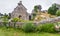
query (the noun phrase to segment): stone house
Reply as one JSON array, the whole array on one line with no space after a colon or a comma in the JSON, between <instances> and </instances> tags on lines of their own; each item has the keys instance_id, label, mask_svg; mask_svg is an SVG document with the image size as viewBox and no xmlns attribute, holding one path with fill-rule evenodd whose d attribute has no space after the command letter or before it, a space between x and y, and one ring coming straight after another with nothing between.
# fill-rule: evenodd
<instances>
[{"instance_id":1,"label":"stone house","mask_svg":"<svg viewBox=\"0 0 60 36\"><path fill-rule=\"evenodd\" d=\"M11 14L11 18L16 18L16 17L20 18L24 20L29 20L29 14L27 13L27 9L25 7L22 3L22 2L21 0L18 4L18 5Z\"/></svg>"},{"instance_id":2,"label":"stone house","mask_svg":"<svg viewBox=\"0 0 60 36\"><path fill-rule=\"evenodd\" d=\"M21 1L17 4L19 5L15 8L14 9L11 14L11 18L17 18L15 17L20 18L24 20L29 20L33 19L33 15L36 14L34 10L35 9L33 9L31 14L27 13L27 8L25 8L25 7L22 3L22 1ZM36 5L38 8L38 12L42 12L42 13L44 12L40 10L42 9L41 5ZM38 13L37 15L39 15Z\"/></svg>"}]
</instances>

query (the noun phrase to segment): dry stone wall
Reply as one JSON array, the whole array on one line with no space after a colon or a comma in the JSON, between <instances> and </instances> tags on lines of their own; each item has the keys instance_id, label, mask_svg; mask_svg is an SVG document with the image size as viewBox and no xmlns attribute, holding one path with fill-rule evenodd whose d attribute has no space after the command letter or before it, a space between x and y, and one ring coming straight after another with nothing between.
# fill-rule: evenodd
<instances>
[{"instance_id":1,"label":"dry stone wall","mask_svg":"<svg viewBox=\"0 0 60 36\"><path fill-rule=\"evenodd\" d=\"M57 18L52 18L43 20L38 22L37 21L35 22L32 23L36 25L40 24L51 23L53 23L60 22L60 17L55 17ZM16 27L22 27L22 25L26 24L23 22L16 22ZM9 22L5 25L9 26L14 27L14 22ZM0 26L4 26L3 22L0 22ZM26 21L26 23L27 23L27 22Z\"/></svg>"}]
</instances>

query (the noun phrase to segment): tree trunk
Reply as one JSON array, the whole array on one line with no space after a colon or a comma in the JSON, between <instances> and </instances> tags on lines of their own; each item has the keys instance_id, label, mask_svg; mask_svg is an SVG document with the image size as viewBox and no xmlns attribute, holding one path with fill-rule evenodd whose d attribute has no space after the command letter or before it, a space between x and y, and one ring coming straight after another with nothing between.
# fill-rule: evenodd
<instances>
[{"instance_id":1,"label":"tree trunk","mask_svg":"<svg viewBox=\"0 0 60 36\"><path fill-rule=\"evenodd\" d=\"M16 27L16 22L14 22L14 28L16 28L15 25Z\"/></svg>"}]
</instances>

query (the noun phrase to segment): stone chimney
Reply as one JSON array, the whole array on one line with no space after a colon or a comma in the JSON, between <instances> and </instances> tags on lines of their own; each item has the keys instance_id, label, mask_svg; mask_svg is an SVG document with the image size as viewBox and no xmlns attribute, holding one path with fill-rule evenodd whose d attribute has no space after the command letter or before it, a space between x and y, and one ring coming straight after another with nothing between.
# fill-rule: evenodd
<instances>
[{"instance_id":1,"label":"stone chimney","mask_svg":"<svg viewBox=\"0 0 60 36\"><path fill-rule=\"evenodd\" d=\"M22 5L22 1L21 0L18 4L18 5Z\"/></svg>"}]
</instances>

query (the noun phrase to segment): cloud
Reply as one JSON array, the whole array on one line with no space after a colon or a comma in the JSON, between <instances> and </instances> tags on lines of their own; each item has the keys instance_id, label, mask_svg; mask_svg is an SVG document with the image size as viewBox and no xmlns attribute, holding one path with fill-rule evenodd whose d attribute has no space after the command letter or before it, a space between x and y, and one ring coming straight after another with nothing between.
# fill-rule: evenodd
<instances>
[{"instance_id":1,"label":"cloud","mask_svg":"<svg viewBox=\"0 0 60 36\"><path fill-rule=\"evenodd\" d=\"M35 5L41 5L42 6L42 10L46 10L54 3L56 3L60 4L59 1L60 3L60 0L22 0L23 5L29 10L27 10L30 14L34 6ZM17 5L17 3L21 0L0 0L0 13L11 13Z\"/></svg>"}]
</instances>

